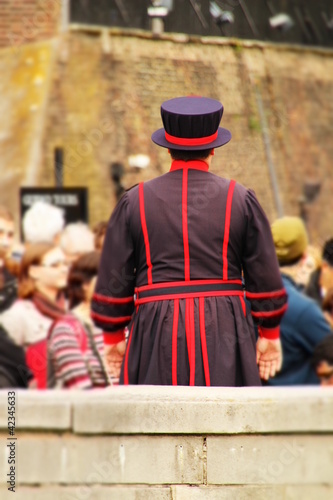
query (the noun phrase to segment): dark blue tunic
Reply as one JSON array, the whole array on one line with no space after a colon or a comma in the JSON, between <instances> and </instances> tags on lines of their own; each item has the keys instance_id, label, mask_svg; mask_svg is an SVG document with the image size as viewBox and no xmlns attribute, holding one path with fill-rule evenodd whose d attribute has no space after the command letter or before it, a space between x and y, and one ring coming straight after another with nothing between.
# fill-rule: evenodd
<instances>
[{"instance_id":1,"label":"dark blue tunic","mask_svg":"<svg viewBox=\"0 0 333 500\"><path fill-rule=\"evenodd\" d=\"M257 366L253 320L265 327L272 328L278 325L286 307L286 296L279 270L269 223L253 192L234 182L209 173L207 163L200 161L174 161L169 173L128 190L117 205L109 221L92 308L94 322L112 335L127 324L130 332L121 375L121 383L140 384L209 385L222 386L261 385ZM246 307L245 300L244 279L246 284L246 296L251 303L251 313Z\"/></svg>"}]
</instances>

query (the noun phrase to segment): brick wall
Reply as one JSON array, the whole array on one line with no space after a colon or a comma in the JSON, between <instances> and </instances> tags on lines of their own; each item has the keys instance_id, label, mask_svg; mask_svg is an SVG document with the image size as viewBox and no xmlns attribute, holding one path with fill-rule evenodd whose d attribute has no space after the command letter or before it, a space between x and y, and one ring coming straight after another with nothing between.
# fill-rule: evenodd
<instances>
[{"instance_id":1,"label":"brick wall","mask_svg":"<svg viewBox=\"0 0 333 500\"><path fill-rule=\"evenodd\" d=\"M38 41L46 40L55 36L58 32L63 0L0 0L0 47L8 47L17 48L25 44Z\"/></svg>"},{"instance_id":2,"label":"brick wall","mask_svg":"<svg viewBox=\"0 0 333 500\"><path fill-rule=\"evenodd\" d=\"M0 79L0 109L7 120L0 124L0 167L7 173L0 189L0 197L18 215L18 185L54 186L54 147L64 148L64 186L87 186L89 190L89 211L91 224L108 218L116 202L110 171L110 162L122 162L126 168L123 182L125 188L168 171L170 161L166 150L153 144L150 138L152 131L161 127L160 104L164 100L181 95L196 94L221 99L225 108L222 125L231 130L233 138L229 144L217 150L211 170L219 175L235 179L247 187L253 187L271 222L279 213L273 189L269 163L273 164L279 196L285 214L298 215L305 181L318 181L322 184L319 196L308 208L308 225L312 242L320 245L333 234L333 218L325 215L333 211L332 129L333 103L333 52L310 49L208 38L204 39L179 35L165 35L158 40L149 33L131 32L112 29L73 27L71 32L61 35L53 46L50 41L21 45L13 57L9 48L0 50L0 71L6 78ZM128 159L133 154L149 155L150 165L145 170L131 168Z\"/></svg>"},{"instance_id":3,"label":"brick wall","mask_svg":"<svg viewBox=\"0 0 333 500\"><path fill-rule=\"evenodd\" d=\"M331 500L333 496L333 427L332 423L333 389L314 387L264 388L240 388L131 386L89 392L63 391L16 391L16 440L12 446L12 454L16 459L15 468L16 498L24 500L55 500L59 498L71 500L103 499L120 500L191 500L216 499L239 500L252 499ZM0 498L10 498L6 488L9 452L6 446L12 440L8 434L7 391L0 391L0 435L3 448L0 457Z\"/></svg>"}]
</instances>

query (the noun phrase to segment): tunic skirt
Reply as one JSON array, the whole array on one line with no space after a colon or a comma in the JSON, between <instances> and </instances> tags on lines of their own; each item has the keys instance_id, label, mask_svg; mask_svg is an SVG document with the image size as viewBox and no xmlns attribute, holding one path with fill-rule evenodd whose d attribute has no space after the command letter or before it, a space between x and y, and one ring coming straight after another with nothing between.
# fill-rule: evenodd
<instances>
[{"instance_id":1,"label":"tunic skirt","mask_svg":"<svg viewBox=\"0 0 333 500\"><path fill-rule=\"evenodd\" d=\"M268 221L254 193L237 183L209 173L207 163L200 161L174 161L169 173L130 189L124 194L111 216L106 234L92 307L92 316L96 324L106 332L111 344L121 329L128 325L129 335L119 383L128 384L239 386L261 385L256 362L254 321L261 328L273 328L278 325L285 310L287 297L283 287Z\"/></svg>"}]
</instances>

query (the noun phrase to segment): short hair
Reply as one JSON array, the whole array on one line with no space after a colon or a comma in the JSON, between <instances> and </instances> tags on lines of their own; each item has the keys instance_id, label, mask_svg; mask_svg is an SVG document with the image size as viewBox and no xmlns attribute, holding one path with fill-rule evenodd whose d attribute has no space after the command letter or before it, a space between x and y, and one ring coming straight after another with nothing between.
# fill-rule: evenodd
<instances>
[{"instance_id":1,"label":"short hair","mask_svg":"<svg viewBox=\"0 0 333 500\"><path fill-rule=\"evenodd\" d=\"M313 368L315 369L319 366L321 362L325 361L333 366L333 333L326 337L315 347L311 361Z\"/></svg>"},{"instance_id":2,"label":"short hair","mask_svg":"<svg viewBox=\"0 0 333 500\"><path fill-rule=\"evenodd\" d=\"M204 159L208 158L211 153L212 149L211 147L210 149L200 150L183 150L169 149L172 159L176 160L180 160L187 161L199 159Z\"/></svg>"},{"instance_id":3,"label":"short hair","mask_svg":"<svg viewBox=\"0 0 333 500\"><path fill-rule=\"evenodd\" d=\"M14 221L14 219L13 215L5 206L1 205L0 206L0 219L1 219L12 222Z\"/></svg>"},{"instance_id":4,"label":"short hair","mask_svg":"<svg viewBox=\"0 0 333 500\"><path fill-rule=\"evenodd\" d=\"M333 237L325 242L323 250L323 254L322 256L324 261L326 261L329 265L333 267Z\"/></svg>"},{"instance_id":5,"label":"short hair","mask_svg":"<svg viewBox=\"0 0 333 500\"><path fill-rule=\"evenodd\" d=\"M60 241L60 245L63 251L67 254L71 254L91 252L95 249L94 242L94 235L88 225L82 222L77 222L66 225L61 235Z\"/></svg>"},{"instance_id":6,"label":"short hair","mask_svg":"<svg viewBox=\"0 0 333 500\"><path fill-rule=\"evenodd\" d=\"M69 272L68 281L67 293L69 300L69 308L72 309L85 299L85 292L82 285L89 283L98 273L100 258L100 252L95 251L82 254L73 264Z\"/></svg>"},{"instance_id":7,"label":"short hair","mask_svg":"<svg viewBox=\"0 0 333 500\"><path fill-rule=\"evenodd\" d=\"M52 205L43 201L37 201L27 210L23 218L22 224L23 230L24 240L29 243L33 243L44 242L53 243L55 238L63 229L65 223L63 210L60 208Z\"/></svg>"},{"instance_id":8,"label":"short hair","mask_svg":"<svg viewBox=\"0 0 333 500\"><path fill-rule=\"evenodd\" d=\"M31 298L36 290L35 281L29 276L29 272L30 266L39 265L41 262L45 254L56 247L50 243L33 243L26 249L24 253L20 264L18 294L19 298L25 298L23 299Z\"/></svg>"}]
</instances>

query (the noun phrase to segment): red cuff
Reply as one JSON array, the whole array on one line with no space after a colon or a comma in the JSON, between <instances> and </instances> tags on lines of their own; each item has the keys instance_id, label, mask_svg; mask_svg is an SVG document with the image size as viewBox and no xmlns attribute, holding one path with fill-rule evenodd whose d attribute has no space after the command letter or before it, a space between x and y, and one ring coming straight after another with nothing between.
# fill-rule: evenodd
<instances>
[{"instance_id":1,"label":"red cuff","mask_svg":"<svg viewBox=\"0 0 333 500\"><path fill-rule=\"evenodd\" d=\"M111 333L109 332L103 332L104 344L107 345L113 345L125 340L125 337L124 330L119 330L119 331Z\"/></svg>"},{"instance_id":2,"label":"red cuff","mask_svg":"<svg viewBox=\"0 0 333 500\"><path fill-rule=\"evenodd\" d=\"M265 338L269 340L275 340L279 339L280 335L280 328L279 326L272 328L266 328L259 326L258 328L259 336L263 338Z\"/></svg>"}]
</instances>

